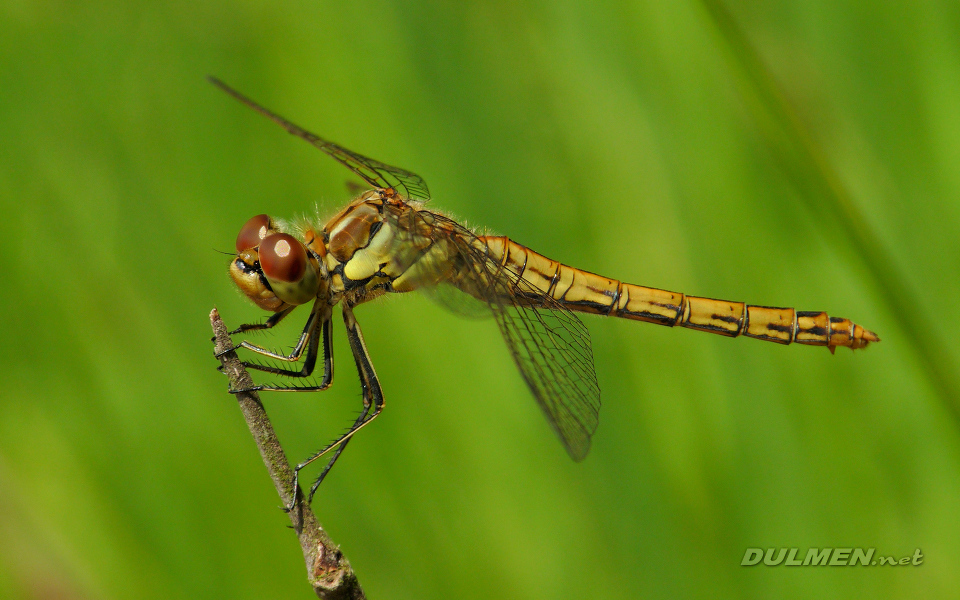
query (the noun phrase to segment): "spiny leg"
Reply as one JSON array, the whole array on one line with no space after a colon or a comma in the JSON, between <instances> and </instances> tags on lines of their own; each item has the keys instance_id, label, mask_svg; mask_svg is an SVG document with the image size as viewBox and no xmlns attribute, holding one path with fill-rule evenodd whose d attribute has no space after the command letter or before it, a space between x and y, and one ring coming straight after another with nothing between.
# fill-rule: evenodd
<instances>
[{"instance_id":1,"label":"spiny leg","mask_svg":"<svg viewBox=\"0 0 960 600\"><path fill-rule=\"evenodd\" d=\"M244 340L232 348L223 350L217 357L228 352L243 348L266 357L286 362L295 362L299 360L305 348L315 334L321 310L321 303L318 299L314 304L310 315L298 341L292 350L290 354L286 355L271 351ZM243 362L245 367L258 368L260 364ZM269 319L262 329L271 328L282 319L282 317L268 327ZM274 314L274 317L284 313L289 314L290 309ZM327 313L329 321L329 307Z\"/></svg>"},{"instance_id":2,"label":"spiny leg","mask_svg":"<svg viewBox=\"0 0 960 600\"><path fill-rule=\"evenodd\" d=\"M243 365L248 368L286 377L297 378L303 378L311 376L315 368L320 343L322 338L323 346L324 368L324 377L318 387L324 389L331 384L333 375L332 334L330 312L328 307L327 312L315 326L320 329L320 333L313 331L310 335L309 344L302 368L298 370L290 369L247 361L243 361Z\"/></svg>"},{"instance_id":3,"label":"spiny leg","mask_svg":"<svg viewBox=\"0 0 960 600\"><path fill-rule=\"evenodd\" d=\"M227 333L231 336L240 333L251 331L266 330L274 327L294 310L297 306L291 306L283 310L274 314L266 321L261 323L243 324L233 330ZM216 355L218 357L231 350L227 350ZM211 341L217 341L214 336Z\"/></svg>"},{"instance_id":4,"label":"spiny leg","mask_svg":"<svg viewBox=\"0 0 960 600\"><path fill-rule=\"evenodd\" d=\"M297 306L290 306L287 308L274 314L266 321L262 323L244 324L229 332L229 335L233 335L250 331L268 330L274 327L294 310Z\"/></svg>"},{"instance_id":5,"label":"spiny leg","mask_svg":"<svg viewBox=\"0 0 960 600\"><path fill-rule=\"evenodd\" d=\"M357 419L344 436L342 436L322 450L296 466L294 470L294 475L293 488L297 489L300 470L305 467L331 450L335 450L332 456L311 486L308 496L308 504L312 503L312 500L318 488L352 438L352 433L354 433L374 417L376 413L368 418L370 406L365 405ZM291 508L295 507L295 503Z\"/></svg>"},{"instance_id":6,"label":"spiny leg","mask_svg":"<svg viewBox=\"0 0 960 600\"><path fill-rule=\"evenodd\" d=\"M334 371L333 366L333 346L330 315L331 311L327 306L322 318L322 323L314 322L314 328L323 330L321 335L314 330L310 337L311 341L305 361L303 369L299 371L287 370L281 368L246 362L242 362L245 367L285 376L296 377L306 377L311 375L315 367L319 343L322 337L323 344L324 372L322 379L319 384L307 386L294 385L284 386L273 384L264 384L241 390L230 390L231 393L254 391L312 392L325 390L331 385Z\"/></svg>"},{"instance_id":7,"label":"spiny leg","mask_svg":"<svg viewBox=\"0 0 960 600\"><path fill-rule=\"evenodd\" d=\"M361 383L363 396L363 409L355 422L345 433L322 449L309 457L295 467L294 487L296 486L300 470L336 448L336 451L312 485L308 497L308 503L312 502L314 494L341 454L346 445L354 434L378 416L383 409L384 401L381 387L364 342L360 328L353 314L353 305L343 304L343 316L348 338L356 363Z\"/></svg>"}]
</instances>

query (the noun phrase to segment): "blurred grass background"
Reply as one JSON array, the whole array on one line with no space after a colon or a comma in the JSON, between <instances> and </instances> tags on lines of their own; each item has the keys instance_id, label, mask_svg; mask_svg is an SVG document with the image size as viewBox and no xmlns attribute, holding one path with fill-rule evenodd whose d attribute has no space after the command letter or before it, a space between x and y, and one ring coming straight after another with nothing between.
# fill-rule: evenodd
<instances>
[{"instance_id":1,"label":"blurred grass background","mask_svg":"<svg viewBox=\"0 0 960 600\"><path fill-rule=\"evenodd\" d=\"M0 4L0 196L6 218L2 293L5 384L0 395L0 598L221 598L308 597L300 551L211 351L207 313L216 305L229 325L258 319L261 313L231 288L224 258L244 220L261 211L286 218L314 208L329 216L349 199L341 166L215 90L204 78L213 73L282 115L347 147L424 175L438 208L578 267L645 285L766 305L789 305L851 318L880 333L884 342L861 353L769 344L596 318L589 319L604 404L592 453L583 464L571 464L530 397L491 321L460 320L419 296L393 298L357 310L387 397L387 412L354 442L313 503L318 516L351 559L370 598L742 598L955 597L960 581L958 398L960 255L960 6L955 2L587 2L418 3L362 1L83 3L7 0ZM297 460L339 432L359 406L359 386L337 318L337 384L323 395L264 397L290 457ZM875 547L881 555L926 555L921 567L740 567L746 547ZM299 322L272 339L285 344Z\"/></svg>"}]
</instances>

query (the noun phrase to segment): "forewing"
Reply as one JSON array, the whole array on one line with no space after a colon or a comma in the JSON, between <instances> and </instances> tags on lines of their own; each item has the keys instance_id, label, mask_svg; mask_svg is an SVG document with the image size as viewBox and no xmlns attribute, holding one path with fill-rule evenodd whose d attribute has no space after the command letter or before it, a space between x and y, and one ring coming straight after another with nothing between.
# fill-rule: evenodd
<instances>
[{"instance_id":1,"label":"forewing","mask_svg":"<svg viewBox=\"0 0 960 600\"><path fill-rule=\"evenodd\" d=\"M430 198L427 184L419 175L404 169L385 164L379 161L351 151L304 130L273 115L274 120L282 124L291 133L308 141L346 166L366 181L378 188L393 188L406 199L411 199L425 202Z\"/></svg>"},{"instance_id":2,"label":"forewing","mask_svg":"<svg viewBox=\"0 0 960 600\"><path fill-rule=\"evenodd\" d=\"M388 165L379 161L351 151L304 129L267 109L215 78L208 77L212 83L239 101L282 126L291 134L306 140L341 163L370 184L381 189L392 188L405 198L421 201L429 201L429 191L425 182L419 175L401 168Z\"/></svg>"}]
</instances>

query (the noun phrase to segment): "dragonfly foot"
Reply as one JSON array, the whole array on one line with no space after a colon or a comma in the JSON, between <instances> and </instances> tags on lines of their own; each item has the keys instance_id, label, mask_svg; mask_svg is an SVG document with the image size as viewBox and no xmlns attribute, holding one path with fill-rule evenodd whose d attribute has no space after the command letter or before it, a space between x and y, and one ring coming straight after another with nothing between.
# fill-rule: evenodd
<instances>
[{"instance_id":1,"label":"dragonfly foot","mask_svg":"<svg viewBox=\"0 0 960 600\"><path fill-rule=\"evenodd\" d=\"M231 352L235 352L236 351L238 347L236 346L231 346L219 352L215 353L215 358L220 358L225 355Z\"/></svg>"},{"instance_id":2,"label":"dragonfly foot","mask_svg":"<svg viewBox=\"0 0 960 600\"><path fill-rule=\"evenodd\" d=\"M228 393L236 395L237 394L243 393L258 392L262 390L264 386L254 386L246 388L234 389L228 388Z\"/></svg>"},{"instance_id":3,"label":"dragonfly foot","mask_svg":"<svg viewBox=\"0 0 960 600\"><path fill-rule=\"evenodd\" d=\"M283 507L284 512L289 513L295 510L301 502L301 496L298 482L299 468L295 469L292 484L292 495L293 499L291 503Z\"/></svg>"}]
</instances>

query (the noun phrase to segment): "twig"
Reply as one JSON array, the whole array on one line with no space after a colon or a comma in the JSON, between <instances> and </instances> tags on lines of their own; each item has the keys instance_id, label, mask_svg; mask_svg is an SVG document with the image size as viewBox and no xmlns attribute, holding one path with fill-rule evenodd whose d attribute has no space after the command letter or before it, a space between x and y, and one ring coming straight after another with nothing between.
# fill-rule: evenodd
<instances>
[{"instance_id":1,"label":"twig","mask_svg":"<svg viewBox=\"0 0 960 600\"><path fill-rule=\"evenodd\" d=\"M297 500L296 508L288 512L300 542L307 568L308 580L318 597L324 600L365 600L365 596L350 564L320 525L310 507L304 502L302 490L298 487L293 489L293 473L262 404L256 392L240 392L235 394L244 417L260 451L262 458L284 506L292 506L295 493ZM230 351L221 356L222 370L227 376L232 389L247 389L254 386L251 378L234 351ZM219 353L232 347L232 343L218 312L215 308L209 315L215 336L215 352Z\"/></svg>"}]
</instances>

